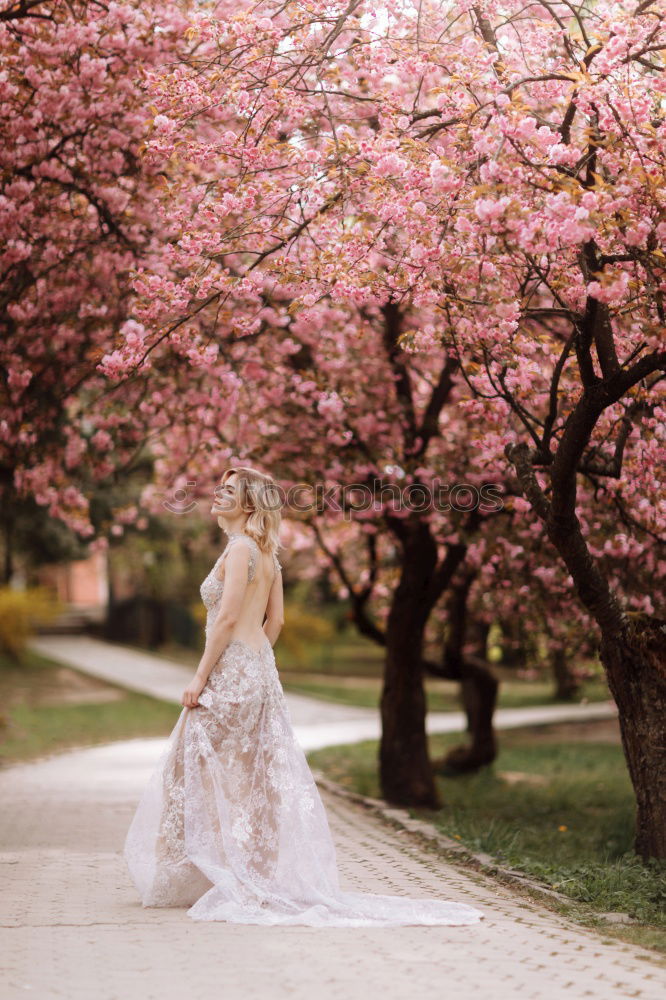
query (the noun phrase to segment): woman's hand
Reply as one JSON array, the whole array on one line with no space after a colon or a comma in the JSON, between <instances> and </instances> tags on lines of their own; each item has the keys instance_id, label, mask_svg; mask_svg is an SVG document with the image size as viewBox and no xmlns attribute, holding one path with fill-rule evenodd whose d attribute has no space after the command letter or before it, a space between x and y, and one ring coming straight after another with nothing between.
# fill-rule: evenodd
<instances>
[{"instance_id":1,"label":"woman's hand","mask_svg":"<svg viewBox=\"0 0 666 1000\"><path fill-rule=\"evenodd\" d=\"M195 676L183 693L181 700L182 705L189 708L197 707L198 703L198 699L205 685L205 681L204 681L196 675Z\"/></svg>"}]
</instances>

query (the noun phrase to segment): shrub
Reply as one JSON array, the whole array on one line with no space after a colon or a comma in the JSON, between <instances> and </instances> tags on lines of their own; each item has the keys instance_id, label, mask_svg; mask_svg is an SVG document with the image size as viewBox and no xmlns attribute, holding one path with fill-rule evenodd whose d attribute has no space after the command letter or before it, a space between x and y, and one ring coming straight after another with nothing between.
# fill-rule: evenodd
<instances>
[{"instance_id":1,"label":"shrub","mask_svg":"<svg viewBox=\"0 0 666 1000\"><path fill-rule=\"evenodd\" d=\"M315 645L331 641L335 633L335 628L328 620L321 616L306 610L298 603L289 603L285 602L285 624L279 638L281 649L288 653L291 659L298 664L306 664L308 660L309 649L311 645Z\"/></svg>"},{"instance_id":2,"label":"shrub","mask_svg":"<svg viewBox=\"0 0 666 1000\"><path fill-rule=\"evenodd\" d=\"M27 644L37 625L51 622L62 610L61 604L50 592L47 588L38 586L24 590L16 590L9 587L0 588L0 652L15 661L22 661L26 652Z\"/></svg>"}]
</instances>

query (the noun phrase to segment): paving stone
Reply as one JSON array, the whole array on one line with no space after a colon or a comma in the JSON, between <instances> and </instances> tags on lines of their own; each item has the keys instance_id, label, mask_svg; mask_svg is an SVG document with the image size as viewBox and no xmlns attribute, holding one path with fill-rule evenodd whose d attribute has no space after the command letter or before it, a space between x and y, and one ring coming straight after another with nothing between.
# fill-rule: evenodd
<instances>
[{"instance_id":1,"label":"paving stone","mask_svg":"<svg viewBox=\"0 0 666 1000\"><path fill-rule=\"evenodd\" d=\"M355 890L439 898L471 903L487 915L479 925L454 927L353 928L263 927L189 921L183 909L142 908L120 855L124 837L143 786L164 745L164 740L135 740L67 753L0 771L0 868L3 889L0 902L1 1000L30 996L44 1000L249 1000L366 1000L378 992L384 1000L412 1000L422 994L478 1000L616 1000L627 997L660 1000L666 995L666 971L657 954L619 942L606 942L599 932L580 927L483 874L454 867L357 804L322 792L337 848L342 887Z\"/></svg>"}]
</instances>

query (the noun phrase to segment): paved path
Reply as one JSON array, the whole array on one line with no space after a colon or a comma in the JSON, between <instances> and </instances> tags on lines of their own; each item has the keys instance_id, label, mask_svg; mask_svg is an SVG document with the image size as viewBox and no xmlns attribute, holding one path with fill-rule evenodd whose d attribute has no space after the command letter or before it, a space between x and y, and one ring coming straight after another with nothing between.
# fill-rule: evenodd
<instances>
[{"instance_id":1,"label":"paved path","mask_svg":"<svg viewBox=\"0 0 666 1000\"><path fill-rule=\"evenodd\" d=\"M1 1000L31 997L41 1000L292 1000L363 1000L379 994L385 1000L412 1000L429 996L481 1000L662 1000L666 993L666 972L653 953L611 940L549 912L480 874L455 868L374 817L336 797L323 795L337 847L342 888L422 897L437 896L478 906L486 914L480 924L469 927L337 928L265 927L190 922L183 909L142 908L120 855L124 837L141 791L165 744L165 740L131 741L74 751L0 771L0 870L2 874L0 929Z\"/></svg>"},{"instance_id":2,"label":"paved path","mask_svg":"<svg viewBox=\"0 0 666 1000\"><path fill-rule=\"evenodd\" d=\"M82 636L45 635L32 640L31 645L35 651L103 680L136 691L179 704L182 692L192 678L193 670L148 653ZM292 693L286 693L290 715L299 742L305 751L379 738L381 730L379 710L337 704ZM499 729L578 720L613 718L618 714L613 700L588 704L550 705L525 708L501 708L494 713L494 726ZM430 712L427 717L428 733L461 732L466 731L466 717L462 711Z\"/></svg>"}]
</instances>

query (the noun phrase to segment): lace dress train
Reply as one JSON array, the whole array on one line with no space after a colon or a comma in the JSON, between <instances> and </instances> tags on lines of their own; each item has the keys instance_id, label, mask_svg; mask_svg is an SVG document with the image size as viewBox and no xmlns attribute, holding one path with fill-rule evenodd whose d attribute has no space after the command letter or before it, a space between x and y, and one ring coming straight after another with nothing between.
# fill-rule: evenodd
<instances>
[{"instance_id":1,"label":"lace dress train","mask_svg":"<svg viewBox=\"0 0 666 1000\"><path fill-rule=\"evenodd\" d=\"M142 795L126 836L123 855L144 907L188 906L187 915L196 920L272 925L281 924L320 926L462 925L479 923L483 912L466 903L341 891L339 884L335 850L323 803L304 755L294 735L271 644L267 638L259 651L239 640L232 640L214 667L194 709L183 708L162 755ZM223 582L216 577L217 562L202 584L201 593L208 612L206 630L211 627L222 596ZM248 579L254 576L257 552L252 549Z\"/></svg>"}]
</instances>

